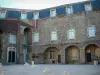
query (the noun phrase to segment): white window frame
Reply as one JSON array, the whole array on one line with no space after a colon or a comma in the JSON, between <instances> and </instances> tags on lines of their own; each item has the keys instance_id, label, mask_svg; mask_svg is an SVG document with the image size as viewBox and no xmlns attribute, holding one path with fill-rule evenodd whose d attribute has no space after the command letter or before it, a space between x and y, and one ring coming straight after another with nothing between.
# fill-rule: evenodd
<instances>
[{"instance_id":1,"label":"white window frame","mask_svg":"<svg viewBox=\"0 0 100 75\"><path fill-rule=\"evenodd\" d=\"M57 9L51 9L50 11L50 15L51 17L55 17L57 15L56 10ZM53 13L53 14L52 15L52 13Z\"/></svg>"},{"instance_id":2,"label":"white window frame","mask_svg":"<svg viewBox=\"0 0 100 75\"><path fill-rule=\"evenodd\" d=\"M6 11L0 11L0 18L4 18L2 19L6 18Z\"/></svg>"},{"instance_id":3,"label":"white window frame","mask_svg":"<svg viewBox=\"0 0 100 75\"><path fill-rule=\"evenodd\" d=\"M67 31L67 37L69 40L76 39L76 32L75 32L75 28L72 28ZM72 30L74 31L72 32ZM71 37L72 35L73 37ZM74 33L73 33L74 32Z\"/></svg>"},{"instance_id":4,"label":"white window frame","mask_svg":"<svg viewBox=\"0 0 100 75\"><path fill-rule=\"evenodd\" d=\"M73 9L71 4L70 6L66 6L66 13L69 14L73 14Z\"/></svg>"},{"instance_id":5,"label":"white window frame","mask_svg":"<svg viewBox=\"0 0 100 75\"><path fill-rule=\"evenodd\" d=\"M96 28L93 24L93 26L89 26L87 30L88 34L88 37L95 37L96 35ZM92 29L88 29L90 28L94 28L94 30ZM92 34L91 35L91 33L92 33Z\"/></svg>"},{"instance_id":6,"label":"white window frame","mask_svg":"<svg viewBox=\"0 0 100 75\"><path fill-rule=\"evenodd\" d=\"M35 21L37 19L39 19L39 12L34 12L34 17Z\"/></svg>"},{"instance_id":7,"label":"white window frame","mask_svg":"<svg viewBox=\"0 0 100 75\"><path fill-rule=\"evenodd\" d=\"M33 35L33 42L39 42L39 33L38 32L34 32Z\"/></svg>"},{"instance_id":8,"label":"white window frame","mask_svg":"<svg viewBox=\"0 0 100 75\"><path fill-rule=\"evenodd\" d=\"M85 10L86 11L92 11L92 7L91 3L86 3L84 4Z\"/></svg>"},{"instance_id":9,"label":"white window frame","mask_svg":"<svg viewBox=\"0 0 100 75\"><path fill-rule=\"evenodd\" d=\"M51 34L51 41L55 41L58 40L57 33L57 31L52 31Z\"/></svg>"},{"instance_id":10,"label":"white window frame","mask_svg":"<svg viewBox=\"0 0 100 75\"><path fill-rule=\"evenodd\" d=\"M21 19L27 19L27 12L21 12Z\"/></svg>"}]
</instances>

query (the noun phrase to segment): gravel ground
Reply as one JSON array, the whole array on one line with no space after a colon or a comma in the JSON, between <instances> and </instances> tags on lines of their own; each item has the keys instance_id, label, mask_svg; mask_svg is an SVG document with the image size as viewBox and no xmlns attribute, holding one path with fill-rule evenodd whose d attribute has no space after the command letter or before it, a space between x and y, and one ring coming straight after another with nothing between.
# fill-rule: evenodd
<instances>
[{"instance_id":1,"label":"gravel ground","mask_svg":"<svg viewBox=\"0 0 100 75\"><path fill-rule=\"evenodd\" d=\"M100 65L51 65L43 64L39 64L34 67L31 66L33 65L12 65L4 66L4 71L5 75L64 75L64 71L67 71L65 72L70 74L69 75L100 75ZM46 66L47 69L45 69ZM65 74L67 75L69 74Z\"/></svg>"}]
</instances>

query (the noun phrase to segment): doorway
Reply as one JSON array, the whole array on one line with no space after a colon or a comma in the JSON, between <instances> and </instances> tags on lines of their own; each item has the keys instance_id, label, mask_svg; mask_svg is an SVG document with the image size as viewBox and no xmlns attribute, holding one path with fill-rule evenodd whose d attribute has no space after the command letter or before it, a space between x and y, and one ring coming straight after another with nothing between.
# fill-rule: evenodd
<instances>
[{"instance_id":1,"label":"doorway","mask_svg":"<svg viewBox=\"0 0 100 75\"><path fill-rule=\"evenodd\" d=\"M86 54L87 62L91 62L92 61L91 57L91 53L88 53Z\"/></svg>"},{"instance_id":2,"label":"doorway","mask_svg":"<svg viewBox=\"0 0 100 75\"><path fill-rule=\"evenodd\" d=\"M100 50L98 46L94 44L90 44L86 46L85 49L85 59L86 63L90 62L88 63L93 63L95 61L93 60L98 60L99 62L100 53L99 55Z\"/></svg>"},{"instance_id":3,"label":"doorway","mask_svg":"<svg viewBox=\"0 0 100 75\"><path fill-rule=\"evenodd\" d=\"M80 63L80 50L77 46L72 45L68 46L65 50L65 63L68 64L75 64Z\"/></svg>"},{"instance_id":4,"label":"doorway","mask_svg":"<svg viewBox=\"0 0 100 75\"><path fill-rule=\"evenodd\" d=\"M60 57L60 50L55 47L48 47L44 52L44 56L45 60L44 58L44 63L49 64L56 64L60 63L61 58Z\"/></svg>"},{"instance_id":5,"label":"doorway","mask_svg":"<svg viewBox=\"0 0 100 75\"><path fill-rule=\"evenodd\" d=\"M15 63L16 61L16 48L14 47L8 47L7 58L8 63Z\"/></svg>"}]
</instances>

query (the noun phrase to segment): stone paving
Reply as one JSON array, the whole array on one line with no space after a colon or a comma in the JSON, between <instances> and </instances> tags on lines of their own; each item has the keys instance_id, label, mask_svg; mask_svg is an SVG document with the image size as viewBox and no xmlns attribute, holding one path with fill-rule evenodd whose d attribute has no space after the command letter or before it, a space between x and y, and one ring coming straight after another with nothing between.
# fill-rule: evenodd
<instances>
[{"instance_id":1,"label":"stone paving","mask_svg":"<svg viewBox=\"0 0 100 75\"><path fill-rule=\"evenodd\" d=\"M100 75L100 65L51 65L43 64L39 64L35 66L29 65L12 65L4 66L4 67L3 70L4 68L4 72L5 74L3 75Z\"/></svg>"}]
</instances>

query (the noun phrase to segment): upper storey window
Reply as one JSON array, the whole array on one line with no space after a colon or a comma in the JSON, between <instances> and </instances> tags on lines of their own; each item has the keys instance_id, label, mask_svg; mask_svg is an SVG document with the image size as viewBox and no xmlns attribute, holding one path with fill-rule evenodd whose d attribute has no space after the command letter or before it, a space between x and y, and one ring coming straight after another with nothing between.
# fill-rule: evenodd
<instances>
[{"instance_id":1,"label":"upper storey window","mask_svg":"<svg viewBox=\"0 0 100 75\"><path fill-rule=\"evenodd\" d=\"M21 12L21 19L27 19L27 12Z\"/></svg>"},{"instance_id":2,"label":"upper storey window","mask_svg":"<svg viewBox=\"0 0 100 75\"><path fill-rule=\"evenodd\" d=\"M66 8L66 13L68 14L72 14L73 12L73 10L72 5L67 5Z\"/></svg>"},{"instance_id":3,"label":"upper storey window","mask_svg":"<svg viewBox=\"0 0 100 75\"><path fill-rule=\"evenodd\" d=\"M14 44L16 44L16 36L10 33L9 38L9 43Z\"/></svg>"},{"instance_id":4,"label":"upper storey window","mask_svg":"<svg viewBox=\"0 0 100 75\"><path fill-rule=\"evenodd\" d=\"M75 39L75 29L73 28L74 29L69 29L67 35L69 40L70 39Z\"/></svg>"},{"instance_id":5,"label":"upper storey window","mask_svg":"<svg viewBox=\"0 0 100 75\"><path fill-rule=\"evenodd\" d=\"M51 34L51 40L53 41L57 40L57 32L56 31L52 31Z\"/></svg>"},{"instance_id":6,"label":"upper storey window","mask_svg":"<svg viewBox=\"0 0 100 75\"><path fill-rule=\"evenodd\" d=\"M35 20L39 18L39 12L34 12L34 18Z\"/></svg>"},{"instance_id":7,"label":"upper storey window","mask_svg":"<svg viewBox=\"0 0 100 75\"><path fill-rule=\"evenodd\" d=\"M89 26L88 29L88 36L91 37L95 37L96 30L95 26Z\"/></svg>"},{"instance_id":8,"label":"upper storey window","mask_svg":"<svg viewBox=\"0 0 100 75\"><path fill-rule=\"evenodd\" d=\"M39 33L37 32L35 33L33 33L33 41L35 42L39 42Z\"/></svg>"},{"instance_id":9,"label":"upper storey window","mask_svg":"<svg viewBox=\"0 0 100 75\"><path fill-rule=\"evenodd\" d=\"M55 17L56 15L56 9L55 8L50 10L50 15L51 17Z\"/></svg>"},{"instance_id":10,"label":"upper storey window","mask_svg":"<svg viewBox=\"0 0 100 75\"><path fill-rule=\"evenodd\" d=\"M6 16L6 11L0 11L0 18L5 18Z\"/></svg>"},{"instance_id":11,"label":"upper storey window","mask_svg":"<svg viewBox=\"0 0 100 75\"><path fill-rule=\"evenodd\" d=\"M84 7L85 5L85 11L92 11L92 8L91 3L85 3Z\"/></svg>"}]
</instances>

